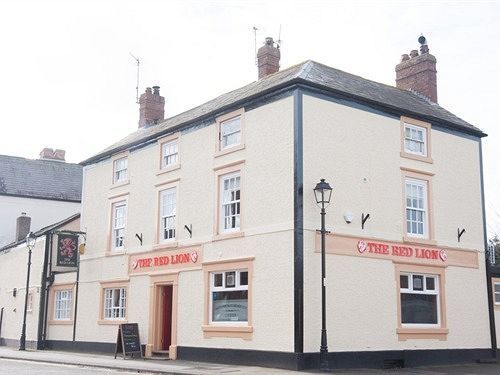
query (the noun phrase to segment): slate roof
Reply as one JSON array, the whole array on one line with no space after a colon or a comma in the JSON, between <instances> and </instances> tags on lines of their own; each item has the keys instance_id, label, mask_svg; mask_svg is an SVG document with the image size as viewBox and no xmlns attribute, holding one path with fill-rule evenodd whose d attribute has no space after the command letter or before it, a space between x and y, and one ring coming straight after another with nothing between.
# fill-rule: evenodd
<instances>
[{"instance_id":1,"label":"slate roof","mask_svg":"<svg viewBox=\"0 0 500 375\"><path fill-rule=\"evenodd\" d=\"M309 60L273 74L235 90L224 94L197 107L165 120L158 124L139 129L121 140L81 163L82 165L90 164L130 147L153 139L194 122L209 116L214 116L235 105L266 94L295 83L300 83L322 89L363 103L380 106L394 112L409 115L413 115L432 122L438 122L446 126L481 137L485 135L482 131L438 105L416 93L366 79L313 61Z\"/></svg>"},{"instance_id":2,"label":"slate roof","mask_svg":"<svg viewBox=\"0 0 500 375\"><path fill-rule=\"evenodd\" d=\"M76 213L60 221L47 226L35 232L34 233L35 237L37 238L43 235L47 234L51 231L59 228L62 226L67 224L79 218L80 217L80 213ZM2 247L0 247L0 253L3 251L11 248L17 246L26 241L25 239L19 241L15 241Z\"/></svg>"},{"instance_id":3,"label":"slate roof","mask_svg":"<svg viewBox=\"0 0 500 375\"><path fill-rule=\"evenodd\" d=\"M58 161L42 160L35 160L12 156L0 155L0 195L6 195L46 199L81 202L82 176L82 166L78 164L67 163Z\"/></svg>"}]
</instances>

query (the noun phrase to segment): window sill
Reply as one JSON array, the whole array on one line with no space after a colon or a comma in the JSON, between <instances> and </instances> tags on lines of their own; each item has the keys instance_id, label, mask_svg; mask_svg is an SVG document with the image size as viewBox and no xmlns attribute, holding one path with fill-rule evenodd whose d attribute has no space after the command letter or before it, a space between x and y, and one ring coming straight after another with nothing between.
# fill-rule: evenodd
<instances>
[{"instance_id":1,"label":"window sill","mask_svg":"<svg viewBox=\"0 0 500 375\"><path fill-rule=\"evenodd\" d=\"M126 181L118 182L113 182L112 187L111 185L110 190L113 189L124 186L130 184L130 180L124 180Z\"/></svg>"},{"instance_id":2,"label":"window sill","mask_svg":"<svg viewBox=\"0 0 500 375\"><path fill-rule=\"evenodd\" d=\"M405 243L418 245L422 245L437 246L437 241L423 238L415 237L404 236L403 238L403 242Z\"/></svg>"},{"instance_id":3,"label":"window sill","mask_svg":"<svg viewBox=\"0 0 500 375\"><path fill-rule=\"evenodd\" d=\"M154 250L158 250L170 248L174 248L178 247L178 242L176 241L172 241L174 242L168 242L156 244L153 245L152 249Z\"/></svg>"},{"instance_id":4,"label":"window sill","mask_svg":"<svg viewBox=\"0 0 500 375\"><path fill-rule=\"evenodd\" d=\"M227 239L243 237L244 236L244 232L239 231L237 232L233 232L218 234L214 235L212 239L213 242Z\"/></svg>"},{"instance_id":5,"label":"window sill","mask_svg":"<svg viewBox=\"0 0 500 375\"><path fill-rule=\"evenodd\" d=\"M420 329L416 328L397 328L396 331L399 341L405 341L409 339L436 339L442 341L447 340L447 334L449 333L449 329L445 328L424 328Z\"/></svg>"},{"instance_id":6,"label":"window sill","mask_svg":"<svg viewBox=\"0 0 500 375\"><path fill-rule=\"evenodd\" d=\"M400 156L404 158L420 161L425 162L431 164L433 164L433 160L431 157L427 156L425 156L417 155L405 152L400 152Z\"/></svg>"},{"instance_id":7,"label":"window sill","mask_svg":"<svg viewBox=\"0 0 500 375\"><path fill-rule=\"evenodd\" d=\"M73 320L49 320L48 323L50 325L73 325Z\"/></svg>"},{"instance_id":8,"label":"window sill","mask_svg":"<svg viewBox=\"0 0 500 375\"><path fill-rule=\"evenodd\" d=\"M245 149L245 144L241 144L236 146L231 147L221 150L217 150L214 156L215 158L221 156L234 152Z\"/></svg>"},{"instance_id":9,"label":"window sill","mask_svg":"<svg viewBox=\"0 0 500 375\"><path fill-rule=\"evenodd\" d=\"M174 165L160 169L156 174L158 176L174 171L180 169L181 166L180 163Z\"/></svg>"},{"instance_id":10,"label":"window sill","mask_svg":"<svg viewBox=\"0 0 500 375\"><path fill-rule=\"evenodd\" d=\"M97 321L97 324L102 325L117 325L121 324L128 323L128 320L124 319L109 320L103 319L101 319Z\"/></svg>"},{"instance_id":11,"label":"window sill","mask_svg":"<svg viewBox=\"0 0 500 375\"><path fill-rule=\"evenodd\" d=\"M105 256L111 257L114 256L124 255L126 254L126 250L122 249L124 250L115 250L107 251L105 254Z\"/></svg>"},{"instance_id":12,"label":"window sill","mask_svg":"<svg viewBox=\"0 0 500 375\"><path fill-rule=\"evenodd\" d=\"M252 339L253 330L253 326L223 326L207 325L203 325L202 330L204 333L204 338L220 337L233 338L241 338L247 340Z\"/></svg>"}]
</instances>

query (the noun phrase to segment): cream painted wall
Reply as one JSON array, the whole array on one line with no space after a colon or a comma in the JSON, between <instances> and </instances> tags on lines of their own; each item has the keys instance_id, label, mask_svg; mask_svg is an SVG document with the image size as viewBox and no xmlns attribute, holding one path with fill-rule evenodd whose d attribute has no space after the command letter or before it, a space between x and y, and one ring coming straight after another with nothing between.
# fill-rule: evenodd
<instances>
[{"instance_id":1,"label":"cream painted wall","mask_svg":"<svg viewBox=\"0 0 500 375\"><path fill-rule=\"evenodd\" d=\"M156 143L128 153L129 183L118 187L112 187L112 159L84 168L82 227L87 233L87 251L82 258L81 287L81 300L79 304L77 340L84 341L115 342L117 325L97 325L100 282L128 279L128 254L152 250L156 234L159 184L177 179L177 246L203 245L204 261L212 261L254 257L254 276L251 286L253 290L253 340L218 338L204 339L201 328L204 315L204 295L203 274L201 270L180 273L178 292L178 346L186 345L293 351L293 117L293 98L289 97L248 111L244 115L243 135L244 149L214 157L218 135L215 124L198 129L182 132L179 139L180 169L159 174L160 147ZM215 169L242 161L242 228L245 237L213 241L217 186ZM129 281L128 322L139 322L142 342L146 344L149 319L149 290L150 278L146 276L132 276ZM106 256L112 200L127 198L128 204L124 254ZM193 226L193 238L182 228L185 224ZM143 246L135 237L136 232L143 235Z\"/></svg>"},{"instance_id":2,"label":"cream painted wall","mask_svg":"<svg viewBox=\"0 0 500 375\"><path fill-rule=\"evenodd\" d=\"M16 229L16 219L20 216L21 212L26 212L27 216L31 216L31 231L35 232L44 227L62 220L80 211L80 203L28 198L6 196L0 195L0 248L15 241Z\"/></svg>"},{"instance_id":3,"label":"cream painted wall","mask_svg":"<svg viewBox=\"0 0 500 375\"><path fill-rule=\"evenodd\" d=\"M435 237L438 246L479 250L479 269L452 267L446 268L446 304L449 333L447 341L419 340L398 341L395 331L397 326L395 270L391 261L327 255L327 297L329 309L327 327L330 339L330 350L378 350L424 348L488 348L490 344L482 240L482 219L479 168L479 142L435 130L431 130L433 165L400 157L401 145L400 119L365 111L304 95L304 226L306 230L304 238L304 261L305 351L317 351L319 347L321 306L320 291L320 256L314 252L314 230L320 227L319 209L314 204L313 188L320 178L325 178L333 187L332 204L327 210L327 229L335 233L402 242L403 232L403 196L401 166L432 173ZM346 224L342 215L347 211L353 212L353 224ZM365 230L361 230L361 213L370 214ZM457 242L457 227L466 228L466 234Z\"/></svg>"},{"instance_id":4,"label":"cream painted wall","mask_svg":"<svg viewBox=\"0 0 500 375\"><path fill-rule=\"evenodd\" d=\"M21 335L23 318L25 297L28 255L28 250L24 243L23 244L0 253L0 308L4 308L3 320L1 330L1 337L5 339L19 340ZM30 290L33 294L33 307L32 311L27 313L26 330L26 341L36 340L38 325L38 318L40 295L40 285L45 243L45 236L37 239L35 246L32 251L32 263L30 273ZM16 297L13 297L13 288L17 289Z\"/></svg>"}]
</instances>

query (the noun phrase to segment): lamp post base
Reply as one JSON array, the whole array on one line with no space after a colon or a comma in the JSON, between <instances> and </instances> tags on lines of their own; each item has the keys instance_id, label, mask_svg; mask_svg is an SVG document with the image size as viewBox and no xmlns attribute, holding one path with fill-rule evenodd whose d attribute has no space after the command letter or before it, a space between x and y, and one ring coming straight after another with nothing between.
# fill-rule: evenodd
<instances>
[{"instance_id":1,"label":"lamp post base","mask_svg":"<svg viewBox=\"0 0 500 375\"><path fill-rule=\"evenodd\" d=\"M327 336L326 329L322 329L321 334L320 358L320 370L323 371L329 371L328 355Z\"/></svg>"}]
</instances>

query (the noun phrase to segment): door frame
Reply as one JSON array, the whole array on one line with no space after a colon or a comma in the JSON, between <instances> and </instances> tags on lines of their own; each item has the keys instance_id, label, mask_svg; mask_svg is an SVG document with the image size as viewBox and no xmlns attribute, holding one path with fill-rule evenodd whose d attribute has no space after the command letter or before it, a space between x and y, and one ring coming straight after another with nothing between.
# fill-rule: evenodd
<instances>
[{"instance_id":1,"label":"door frame","mask_svg":"<svg viewBox=\"0 0 500 375\"><path fill-rule=\"evenodd\" d=\"M178 273L177 273L154 276L150 276L150 307L149 311L150 319L148 339L148 343L146 347L146 356L151 357L153 351L161 350L161 342L163 331L156 328L161 326L163 317L162 308L163 307L161 295L162 287L169 285L172 285L172 290L171 343L169 350L169 359L176 359L177 355L177 307L178 285Z\"/></svg>"}]
</instances>

